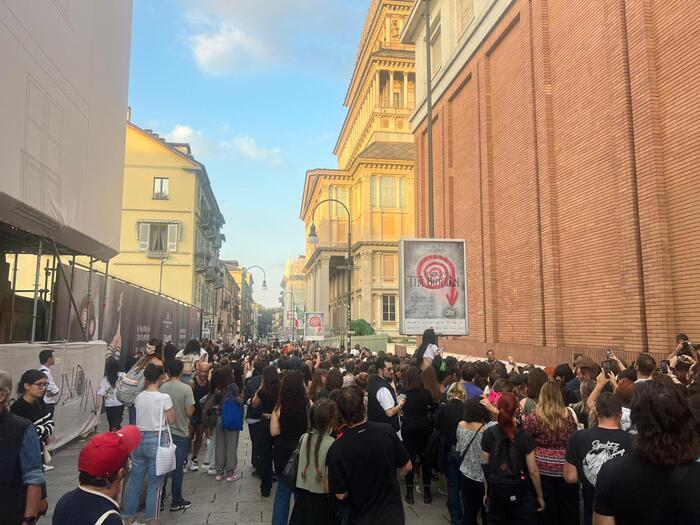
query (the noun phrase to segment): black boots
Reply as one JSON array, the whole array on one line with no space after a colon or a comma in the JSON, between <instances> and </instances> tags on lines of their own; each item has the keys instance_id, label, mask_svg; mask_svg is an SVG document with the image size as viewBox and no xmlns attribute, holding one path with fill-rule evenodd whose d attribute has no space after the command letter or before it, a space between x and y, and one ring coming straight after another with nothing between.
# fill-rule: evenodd
<instances>
[{"instance_id":1,"label":"black boots","mask_svg":"<svg viewBox=\"0 0 700 525\"><path fill-rule=\"evenodd\" d=\"M410 505L414 505L414 493L413 495L414 488L413 484L406 483L406 491L405 502Z\"/></svg>"},{"instance_id":2,"label":"black boots","mask_svg":"<svg viewBox=\"0 0 700 525\"><path fill-rule=\"evenodd\" d=\"M426 504L430 504L432 503L432 499L431 490L430 484L424 484L424 503Z\"/></svg>"}]
</instances>

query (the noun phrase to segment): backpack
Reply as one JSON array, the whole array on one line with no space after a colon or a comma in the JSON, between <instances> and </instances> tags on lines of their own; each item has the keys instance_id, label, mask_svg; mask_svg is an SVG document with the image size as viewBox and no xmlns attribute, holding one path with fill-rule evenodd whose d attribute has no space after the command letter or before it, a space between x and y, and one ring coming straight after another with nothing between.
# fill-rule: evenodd
<instances>
[{"instance_id":1,"label":"backpack","mask_svg":"<svg viewBox=\"0 0 700 525\"><path fill-rule=\"evenodd\" d=\"M195 369L195 365L199 357L191 354L186 355L182 355L179 359L183 362L183 369L182 374L188 376L193 375Z\"/></svg>"},{"instance_id":2,"label":"backpack","mask_svg":"<svg viewBox=\"0 0 700 525\"><path fill-rule=\"evenodd\" d=\"M515 444L510 441L497 430L491 430L497 436L489 454L489 461L484 467L485 477L488 483L488 497L497 505L517 505L524 499L529 489L527 476L520 468Z\"/></svg>"},{"instance_id":3,"label":"backpack","mask_svg":"<svg viewBox=\"0 0 700 525\"><path fill-rule=\"evenodd\" d=\"M127 406L131 407L134 404L136 397L145 389L144 368L140 368L137 370L132 367L132 368L129 372L118 379L116 386L116 396L118 401Z\"/></svg>"}]
</instances>

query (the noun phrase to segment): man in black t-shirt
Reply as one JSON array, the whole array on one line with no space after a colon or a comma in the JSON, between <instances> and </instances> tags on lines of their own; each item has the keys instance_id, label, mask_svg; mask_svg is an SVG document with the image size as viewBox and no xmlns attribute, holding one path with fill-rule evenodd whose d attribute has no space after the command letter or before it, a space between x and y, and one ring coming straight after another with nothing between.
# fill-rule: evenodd
<instances>
[{"instance_id":1,"label":"man in black t-shirt","mask_svg":"<svg viewBox=\"0 0 700 525\"><path fill-rule=\"evenodd\" d=\"M613 458L621 456L630 451L632 446L632 438L628 433L620 429L620 422L622 411L621 400L613 394L604 391L596 401L596 410L598 422L598 426L576 432L570 439L566 454L566 462L564 466L564 477L567 482L573 484L581 481L583 486L584 518L584 525L592 525L593 503L597 477L604 463Z\"/></svg>"},{"instance_id":2,"label":"man in black t-shirt","mask_svg":"<svg viewBox=\"0 0 700 525\"><path fill-rule=\"evenodd\" d=\"M700 484L700 463L696 461L700 453L700 438L696 432L694 418L686 400L671 381L661 378L644 382L636 386L635 393L631 408L631 420L638 433L631 452L606 462L598 474L595 492L594 509L594 522L598 525L629 525L650 524L659 525L700 524L700 500L697 496L697 488Z\"/></svg>"},{"instance_id":3,"label":"man in black t-shirt","mask_svg":"<svg viewBox=\"0 0 700 525\"><path fill-rule=\"evenodd\" d=\"M401 477L412 469L408 453L391 426L384 423L367 422L363 400L355 388L343 388L336 399L337 406L343 421L348 426L329 449L326 460L328 471L330 492L335 494L340 501L348 499L350 511L350 525L403 525L405 521L403 506L397 476L397 468Z\"/></svg>"}]
</instances>

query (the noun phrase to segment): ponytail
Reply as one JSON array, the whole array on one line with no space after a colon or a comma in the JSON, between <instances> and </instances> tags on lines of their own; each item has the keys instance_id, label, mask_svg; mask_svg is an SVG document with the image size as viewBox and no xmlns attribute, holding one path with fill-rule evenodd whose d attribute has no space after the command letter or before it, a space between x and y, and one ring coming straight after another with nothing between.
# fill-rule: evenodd
<instances>
[{"instance_id":1,"label":"ponytail","mask_svg":"<svg viewBox=\"0 0 700 525\"><path fill-rule=\"evenodd\" d=\"M497 423L500 431L509 441L514 442L515 440L516 429L514 421L515 413L518 406L517 399L512 393L504 392L501 395L497 403L498 412Z\"/></svg>"}]
</instances>

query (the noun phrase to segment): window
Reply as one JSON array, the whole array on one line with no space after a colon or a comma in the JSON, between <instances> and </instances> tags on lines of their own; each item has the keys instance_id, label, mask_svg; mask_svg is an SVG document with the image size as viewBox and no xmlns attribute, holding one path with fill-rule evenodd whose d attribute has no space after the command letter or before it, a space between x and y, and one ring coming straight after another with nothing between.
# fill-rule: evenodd
<instances>
[{"instance_id":1,"label":"window","mask_svg":"<svg viewBox=\"0 0 700 525\"><path fill-rule=\"evenodd\" d=\"M399 200L400 198L399 207L402 209L406 209L406 189L405 178L401 177L399 181Z\"/></svg>"},{"instance_id":2,"label":"window","mask_svg":"<svg viewBox=\"0 0 700 525\"><path fill-rule=\"evenodd\" d=\"M168 199L169 195L169 179L165 178L155 177L153 184L153 199L163 200Z\"/></svg>"},{"instance_id":3,"label":"window","mask_svg":"<svg viewBox=\"0 0 700 525\"><path fill-rule=\"evenodd\" d=\"M438 27L432 30L431 41L431 75L434 76L441 67L442 63L441 33L441 29L439 25Z\"/></svg>"},{"instance_id":4,"label":"window","mask_svg":"<svg viewBox=\"0 0 700 525\"><path fill-rule=\"evenodd\" d=\"M474 17L474 0L458 0L458 18L457 16L458 23L458 35L462 33L470 24Z\"/></svg>"},{"instance_id":5,"label":"window","mask_svg":"<svg viewBox=\"0 0 700 525\"><path fill-rule=\"evenodd\" d=\"M393 177L385 177L380 178L380 206L383 208L397 208L397 179Z\"/></svg>"},{"instance_id":6,"label":"window","mask_svg":"<svg viewBox=\"0 0 700 525\"><path fill-rule=\"evenodd\" d=\"M329 199L336 199L344 204L350 209L350 204L348 200L348 190L346 187L334 186L329 186ZM337 218L335 217L347 218L347 215L343 206L333 201L329 201L329 211L330 217Z\"/></svg>"},{"instance_id":7,"label":"window","mask_svg":"<svg viewBox=\"0 0 700 525\"><path fill-rule=\"evenodd\" d=\"M146 252L149 257L160 257L170 252L176 252L182 229L179 223L147 222L138 222L138 232L139 250Z\"/></svg>"},{"instance_id":8,"label":"window","mask_svg":"<svg viewBox=\"0 0 700 525\"><path fill-rule=\"evenodd\" d=\"M394 254L385 254L382 256L383 264L383 278L389 280L396 279L397 266L396 257Z\"/></svg>"},{"instance_id":9,"label":"window","mask_svg":"<svg viewBox=\"0 0 700 525\"><path fill-rule=\"evenodd\" d=\"M379 192L378 189L379 179L376 175L372 175L370 181L370 204L371 208L377 208L379 204L378 201L378 196Z\"/></svg>"},{"instance_id":10,"label":"window","mask_svg":"<svg viewBox=\"0 0 700 525\"><path fill-rule=\"evenodd\" d=\"M394 92L393 95L393 107L403 107L403 105L401 99L401 93Z\"/></svg>"},{"instance_id":11,"label":"window","mask_svg":"<svg viewBox=\"0 0 700 525\"><path fill-rule=\"evenodd\" d=\"M382 295L382 305L383 318L382 316L384 322L396 322L396 295Z\"/></svg>"}]
</instances>

